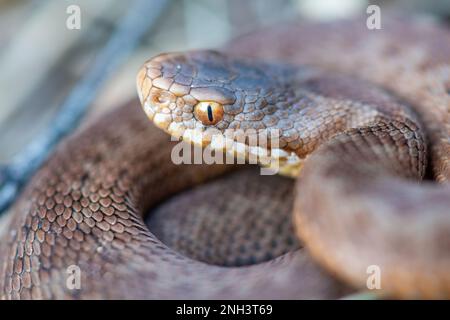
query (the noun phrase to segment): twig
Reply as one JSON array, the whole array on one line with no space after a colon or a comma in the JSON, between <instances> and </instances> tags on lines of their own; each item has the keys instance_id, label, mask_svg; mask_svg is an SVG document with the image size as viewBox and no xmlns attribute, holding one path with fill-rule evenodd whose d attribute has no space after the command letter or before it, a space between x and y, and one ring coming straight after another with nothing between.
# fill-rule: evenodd
<instances>
[{"instance_id":1,"label":"twig","mask_svg":"<svg viewBox=\"0 0 450 320\"><path fill-rule=\"evenodd\" d=\"M118 27L105 46L99 53L92 68L87 73L77 84L61 107L50 127L37 137L16 156L12 160L10 164L0 169L0 213L7 209L18 194L22 186L27 180L40 166L45 160L50 152L60 139L72 131L77 125L94 99L98 91L108 78L111 73L118 68L126 57L131 53L147 30L155 25L157 20L169 3L169 0L150 1L146 0L135 0L126 14L119 23Z\"/></svg>"}]
</instances>

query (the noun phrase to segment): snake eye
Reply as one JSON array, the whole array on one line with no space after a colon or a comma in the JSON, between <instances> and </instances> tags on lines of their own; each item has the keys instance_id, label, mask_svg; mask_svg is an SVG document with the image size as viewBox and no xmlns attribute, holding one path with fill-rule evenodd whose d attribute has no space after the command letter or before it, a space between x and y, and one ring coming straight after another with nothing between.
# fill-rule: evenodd
<instances>
[{"instance_id":1,"label":"snake eye","mask_svg":"<svg viewBox=\"0 0 450 320\"><path fill-rule=\"evenodd\" d=\"M222 105L216 102L199 102L194 109L194 113L195 117L199 120L205 125L213 125L219 122L223 117L224 111Z\"/></svg>"}]
</instances>

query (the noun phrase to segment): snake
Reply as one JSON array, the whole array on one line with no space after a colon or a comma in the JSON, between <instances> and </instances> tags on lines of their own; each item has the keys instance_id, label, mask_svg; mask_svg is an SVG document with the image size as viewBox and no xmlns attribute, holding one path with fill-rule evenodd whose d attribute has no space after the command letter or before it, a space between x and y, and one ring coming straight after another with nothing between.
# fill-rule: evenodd
<instances>
[{"instance_id":1,"label":"snake","mask_svg":"<svg viewBox=\"0 0 450 320\"><path fill-rule=\"evenodd\" d=\"M111 112L65 139L30 181L13 207L7 230L0 240L0 297L7 299L184 299L275 299L336 298L350 288L368 289L375 269L379 274L378 293L395 298L450 298L450 292L450 187L450 33L446 26L425 18L383 17L381 30L369 30L362 18L323 23L295 21L254 31L233 40L222 49L164 53L149 59L137 73L137 89L143 112L133 102ZM173 150L180 146L210 148L219 153L225 145L214 140L211 131L227 143L233 155L248 161L252 155L266 155L281 173L295 176L295 183L283 186L268 176L239 187L229 183L247 179L239 164L225 165L220 163L178 164L173 161ZM269 205L271 199L291 202L290 213L280 217L289 221L303 248L291 243L266 254L258 253L282 232L275 228L269 241L263 232L276 224L277 210L286 211L286 207ZM217 219L208 216L227 211L227 204L239 214L236 219L230 218L219 228ZM266 145L255 148L250 143L252 134L270 131ZM202 216L210 221L202 224L190 216L190 202L195 202ZM79 270L80 288L70 287L72 274L69 267ZM213 185L201 190L202 185L215 178L224 188L218 192ZM247 214L245 199L256 206L256 214ZM166 218L170 221L166 227L160 225ZM152 216L146 221L147 212L154 210ZM191 248L201 245L200 254Z\"/></svg>"}]
</instances>

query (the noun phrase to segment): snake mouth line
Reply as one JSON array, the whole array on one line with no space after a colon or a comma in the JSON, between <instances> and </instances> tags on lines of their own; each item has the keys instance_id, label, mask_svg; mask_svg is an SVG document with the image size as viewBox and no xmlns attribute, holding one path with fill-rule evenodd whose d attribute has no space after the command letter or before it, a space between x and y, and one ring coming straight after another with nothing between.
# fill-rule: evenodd
<instances>
[{"instance_id":1,"label":"snake mouth line","mask_svg":"<svg viewBox=\"0 0 450 320\"><path fill-rule=\"evenodd\" d=\"M233 137L232 130L228 129L229 134L225 135L219 129L205 127L187 128L185 124L173 121L172 115L168 113L159 112L157 106L153 106L146 98L144 102L140 92L140 96L143 109L149 119L159 128L168 133L173 141L183 141L189 143L195 147L208 148L216 153L219 152L226 156L224 163L235 164L233 163L242 164L247 163L254 164L258 164L274 173L278 173L290 177L297 177L303 162L296 154L277 147L268 147L268 145L274 146L273 141L263 141L261 144L261 139L257 139L257 143L250 144L237 140ZM275 143L275 146L280 144Z\"/></svg>"}]
</instances>

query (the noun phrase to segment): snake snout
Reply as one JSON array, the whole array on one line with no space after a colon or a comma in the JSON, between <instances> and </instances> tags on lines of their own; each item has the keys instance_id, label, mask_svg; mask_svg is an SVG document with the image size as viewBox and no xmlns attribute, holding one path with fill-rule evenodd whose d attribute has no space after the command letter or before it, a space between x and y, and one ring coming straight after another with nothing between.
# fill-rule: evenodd
<instances>
[{"instance_id":1,"label":"snake snout","mask_svg":"<svg viewBox=\"0 0 450 320\"><path fill-rule=\"evenodd\" d=\"M139 72L137 78L137 88L143 109L147 115L158 127L175 136L182 136L187 129L197 129L202 132L208 127L217 124L217 128L222 129L230 123L224 120L224 107L234 105L236 97L233 91L223 85L224 81L230 81L232 76L228 68L224 67L227 57L215 51L204 50L185 53L167 53L156 56L146 62Z\"/></svg>"},{"instance_id":2,"label":"snake snout","mask_svg":"<svg viewBox=\"0 0 450 320\"><path fill-rule=\"evenodd\" d=\"M143 108L148 117L159 127L164 130L167 130L169 125L173 121L172 112L175 108L177 104L177 96L173 94L170 90L174 82L171 76L169 76L170 71L166 65L170 58L173 54L163 54L148 60L140 70L137 76L137 90Z\"/></svg>"}]
</instances>

